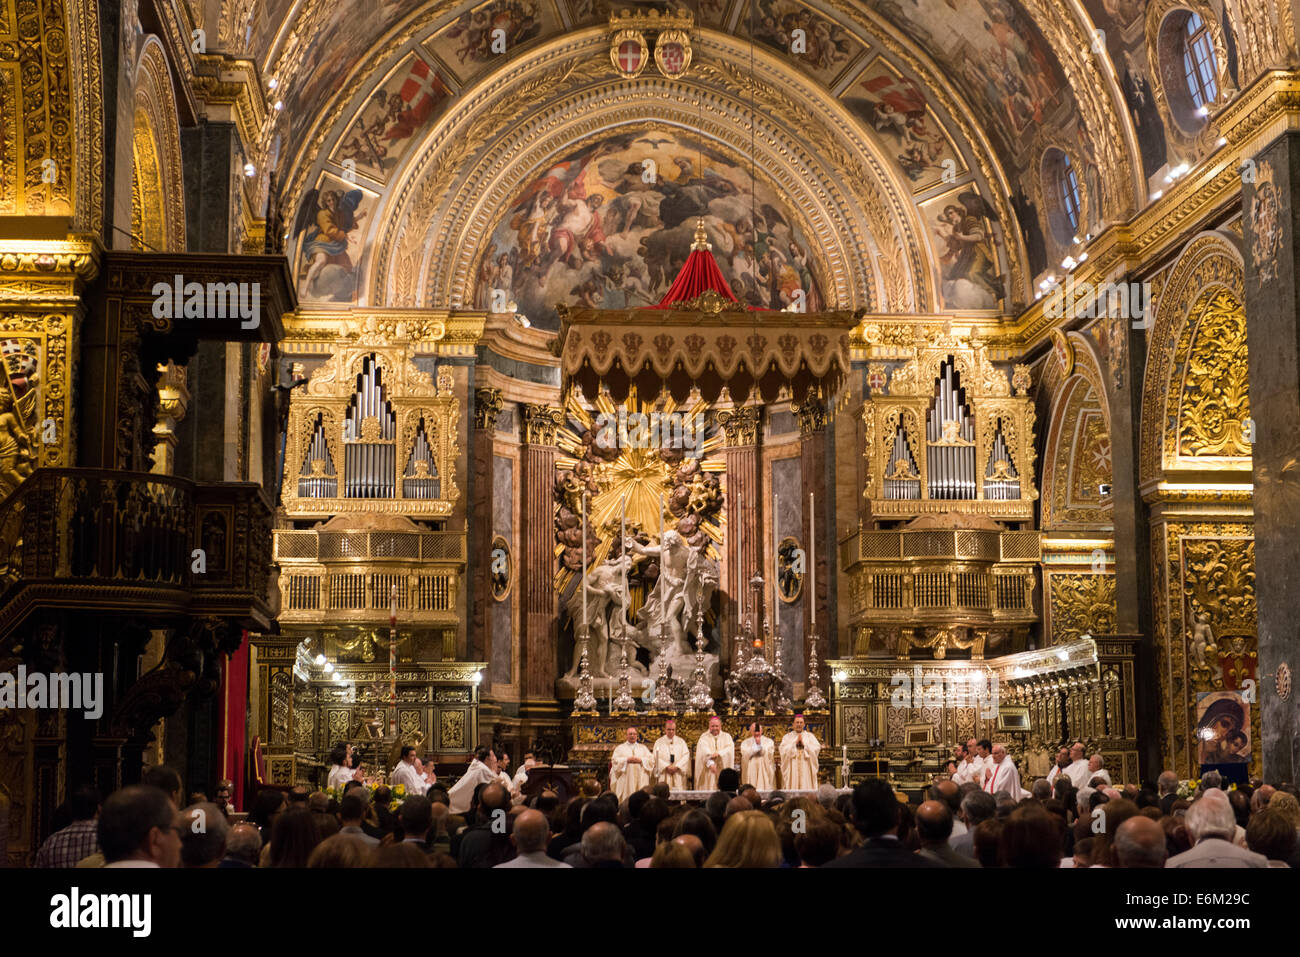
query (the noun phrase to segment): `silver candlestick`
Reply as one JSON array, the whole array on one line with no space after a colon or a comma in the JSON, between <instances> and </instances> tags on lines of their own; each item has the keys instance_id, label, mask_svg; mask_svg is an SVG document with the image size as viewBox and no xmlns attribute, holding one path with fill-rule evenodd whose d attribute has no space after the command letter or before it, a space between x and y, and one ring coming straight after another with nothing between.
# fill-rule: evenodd
<instances>
[{"instance_id":1,"label":"silver candlestick","mask_svg":"<svg viewBox=\"0 0 1300 957\"><path fill-rule=\"evenodd\" d=\"M619 690L611 705L611 713L624 713L635 712L635 699L630 695L629 678L629 666L626 642L623 642L619 679Z\"/></svg>"},{"instance_id":2,"label":"silver candlestick","mask_svg":"<svg viewBox=\"0 0 1300 957\"><path fill-rule=\"evenodd\" d=\"M589 670L588 649L589 638L585 629L581 636L580 670L579 677L579 690L574 700L574 714L588 714L597 713L598 704L593 692L593 680Z\"/></svg>"},{"instance_id":3,"label":"silver candlestick","mask_svg":"<svg viewBox=\"0 0 1300 957\"><path fill-rule=\"evenodd\" d=\"M662 648L659 660L659 669L655 693L652 704L653 709L658 712L675 712L676 704L669 687L667 672L667 645Z\"/></svg>"},{"instance_id":4,"label":"silver candlestick","mask_svg":"<svg viewBox=\"0 0 1300 957\"><path fill-rule=\"evenodd\" d=\"M701 633L696 640L696 665L693 676L693 683L687 703L687 713L710 712L713 707L713 700L709 693L704 662L704 655L705 640Z\"/></svg>"},{"instance_id":5,"label":"silver candlestick","mask_svg":"<svg viewBox=\"0 0 1300 957\"><path fill-rule=\"evenodd\" d=\"M826 708L827 702L820 689L819 664L818 660L817 647L818 636L814 633L810 638L811 644L808 673L808 687L805 700L805 707L811 710L822 710Z\"/></svg>"}]
</instances>

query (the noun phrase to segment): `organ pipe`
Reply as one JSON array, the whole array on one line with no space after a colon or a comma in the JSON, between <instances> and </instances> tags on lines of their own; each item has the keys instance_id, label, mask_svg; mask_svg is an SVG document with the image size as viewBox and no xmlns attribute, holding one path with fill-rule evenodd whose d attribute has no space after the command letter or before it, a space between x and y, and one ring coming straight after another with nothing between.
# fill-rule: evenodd
<instances>
[{"instance_id":1,"label":"organ pipe","mask_svg":"<svg viewBox=\"0 0 1300 957\"><path fill-rule=\"evenodd\" d=\"M927 416L926 429L927 451L927 490L929 499L976 499L976 469L974 444L974 421L967 408L958 376L950 360L944 362L937 380L935 397ZM955 422L955 428L945 425Z\"/></svg>"},{"instance_id":2,"label":"organ pipe","mask_svg":"<svg viewBox=\"0 0 1300 957\"><path fill-rule=\"evenodd\" d=\"M363 370L357 377L357 388L348 416L348 426L345 441L345 496L352 498L396 498L396 417L384 395L380 369L372 356L366 360ZM377 435L365 436L364 423L372 417L380 423Z\"/></svg>"}]
</instances>

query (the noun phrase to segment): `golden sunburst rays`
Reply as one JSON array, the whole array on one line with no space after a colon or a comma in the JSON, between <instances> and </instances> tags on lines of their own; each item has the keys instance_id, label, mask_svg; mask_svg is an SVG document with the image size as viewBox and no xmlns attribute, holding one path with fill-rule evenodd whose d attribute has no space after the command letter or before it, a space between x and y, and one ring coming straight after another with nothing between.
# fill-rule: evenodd
<instances>
[{"instance_id":1,"label":"golden sunburst rays","mask_svg":"<svg viewBox=\"0 0 1300 957\"><path fill-rule=\"evenodd\" d=\"M723 437L719 429L706 434L708 404L694 390L684 403L677 403L665 389L655 403L642 403L633 386L626 401L618 404L604 388L589 408L574 389L564 400L566 423L557 430L556 491L559 508L580 515L583 492L587 493L587 519L596 543L587 550L587 566L592 569L617 553L621 524L625 513L627 533L657 542L662 529L705 534L705 555L716 560L723 533L722 508ZM582 558L574 553L581 543L581 533L555 545L559 568L554 582L561 594L569 585ZM639 607L643 596L633 587L632 606ZM639 559L633 578L649 559Z\"/></svg>"}]
</instances>

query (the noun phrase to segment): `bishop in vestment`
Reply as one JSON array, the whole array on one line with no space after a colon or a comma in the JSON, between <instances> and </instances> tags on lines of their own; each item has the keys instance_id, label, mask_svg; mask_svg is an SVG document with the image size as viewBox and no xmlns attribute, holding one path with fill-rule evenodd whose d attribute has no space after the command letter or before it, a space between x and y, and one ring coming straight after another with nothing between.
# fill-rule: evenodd
<instances>
[{"instance_id":1,"label":"bishop in vestment","mask_svg":"<svg viewBox=\"0 0 1300 957\"><path fill-rule=\"evenodd\" d=\"M620 803L626 801L630 795L644 787L650 783L650 768L652 757L648 748L638 740L638 730L634 727L628 727L626 731L626 740L615 748L611 762L610 783Z\"/></svg>"},{"instance_id":2,"label":"bishop in vestment","mask_svg":"<svg viewBox=\"0 0 1300 957\"><path fill-rule=\"evenodd\" d=\"M718 778L721 770L735 767L735 747L732 737L721 729L721 719L714 715L709 722L709 730L701 736L696 746L695 769L695 790L717 790Z\"/></svg>"},{"instance_id":3,"label":"bishop in vestment","mask_svg":"<svg viewBox=\"0 0 1300 957\"><path fill-rule=\"evenodd\" d=\"M664 734L657 739L654 746L651 770L654 782L667 784L670 790L683 790L689 788L690 772L690 749L684 740L676 736L676 721L670 717L664 724Z\"/></svg>"},{"instance_id":4,"label":"bishop in vestment","mask_svg":"<svg viewBox=\"0 0 1300 957\"><path fill-rule=\"evenodd\" d=\"M805 729L805 718L797 713L793 719L793 730L783 737L780 747L782 786L788 790L815 790L818 786L818 757L821 745L815 735Z\"/></svg>"},{"instance_id":5,"label":"bishop in vestment","mask_svg":"<svg viewBox=\"0 0 1300 957\"><path fill-rule=\"evenodd\" d=\"M775 746L773 740L763 734L761 725L756 721L749 726L750 736L745 738L740 747L741 755L741 773L742 784L752 785L761 792L775 789Z\"/></svg>"}]
</instances>

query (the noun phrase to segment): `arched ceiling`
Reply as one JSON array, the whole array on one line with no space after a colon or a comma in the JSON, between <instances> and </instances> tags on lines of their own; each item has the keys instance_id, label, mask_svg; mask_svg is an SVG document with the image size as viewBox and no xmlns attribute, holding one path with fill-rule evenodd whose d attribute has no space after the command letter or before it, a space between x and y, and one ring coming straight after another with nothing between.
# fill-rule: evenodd
<instances>
[{"instance_id":1,"label":"arched ceiling","mask_svg":"<svg viewBox=\"0 0 1300 957\"><path fill-rule=\"evenodd\" d=\"M649 71L623 82L608 62L607 0L489 0L485 4L378 0L363 19L342 5L310 0L246 0L249 46L284 103L262 146L276 161L291 223L313 190L346 192L336 177L355 169L361 217L348 240L354 302L474 305L474 281L487 242L522 189L598 130L548 131L549 157L512 133L541 127L518 114L513 125L488 133L475 115L519 100L521 90L547 91L527 100L538 117L564 102L593 122L599 94L641 101L642 115L625 109L617 123L692 126L683 100L714 105L716 119L749 134L749 97L764 89L789 94L815 126L802 130L781 112L781 97L754 96L759 135L752 151L719 132L703 139L738 168L757 159L760 184L783 194L796 227L818 237L828 304L891 310L1017 309L1031 297L1034 276L1070 252L1072 242L1051 227L1041 173L1044 151L1059 148L1079 172L1083 209L1080 230L1125 217L1147 200L1149 180L1177 158L1150 98L1146 5L1138 0L894 0L696 0L688 5L696 15L696 61L683 81L669 82ZM420 206L423 243L479 243L473 251L424 250L419 263L392 258L412 249L416 227L404 222L416 182L437 183L443 195ZM801 199L780 182L783 174L815 175ZM479 167L490 166L495 210L474 206L487 184ZM471 151L448 139L475 130L488 136ZM951 237L972 230L985 239L972 250ZM507 141L530 160L511 163L500 156ZM505 30L506 52L491 51L491 30ZM587 59L562 82L557 74L579 53ZM947 278L958 267L968 270L964 286ZM441 221L452 212L461 217L455 233ZM835 171L842 155L862 170ZM664 6L618 2L618 9ZM454 196L472 182L477 194ZM790 48L802 28L804 48ZM402 106L418 108L398 122Z\"/></svg>"}]
</instances>

